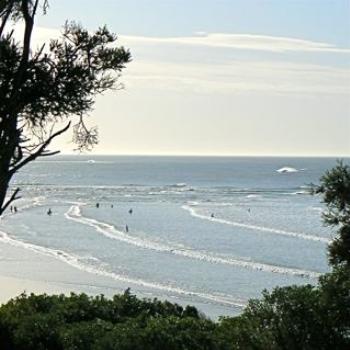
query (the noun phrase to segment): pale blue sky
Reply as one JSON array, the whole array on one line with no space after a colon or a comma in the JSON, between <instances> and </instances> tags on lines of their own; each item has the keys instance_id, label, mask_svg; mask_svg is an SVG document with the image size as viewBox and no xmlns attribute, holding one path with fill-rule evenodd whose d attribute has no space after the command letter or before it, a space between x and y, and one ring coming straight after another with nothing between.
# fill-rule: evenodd
<instances>
[{"instance_id":1,"label":"pale blue sky","mask_svg":"<svg viewBox=\"0 0 350 350\"><path fill-rule=\"evenodd\" d=\"M99 98L92 116L92 123L99 124L101 141L95 152L100 153L137 154L211 154L340 155L350 155L350 16L350 0L137 0L101 0L97 2L84 0L51 0L48 15L38 20L40 38L47 38L67 19L75 19L91 30L104 23L120 35L120 43L130 48L134 59L123 76L126 90ZM73 147L64 140L59 144L66 152Z\"/></svg>"},{"instance_id":2,"label":"pale blue sky","mask_svg":"<svg viewBox=\"0 0 350 350\"><path fill-rule=\"evenodd\" d=\"M303 38L316 41L323 41L335 44L339 46L349 46L350 40L350 26L349 22L350 10L350 0L344 0L126 0L101 0L97 1L85 0L51 0L49 15L40 22L46 26L60 26L63 20L67 18L82 21L86 26L93 28L103 23L107 23L112 29L124 34L151 36L186 36L198 31L213 32L242 33L260 34Z\"/></svg>"}]
</instances>

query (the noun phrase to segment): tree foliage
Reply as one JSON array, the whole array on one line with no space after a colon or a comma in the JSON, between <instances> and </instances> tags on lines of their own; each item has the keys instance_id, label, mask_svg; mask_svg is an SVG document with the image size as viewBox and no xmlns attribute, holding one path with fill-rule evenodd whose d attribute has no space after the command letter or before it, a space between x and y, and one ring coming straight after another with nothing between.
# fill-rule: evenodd
<instances>
[{"instance_id":1,"label":"tree foliage","mask_svg":"<svg viewBox=\"0 0 350 350\"><path fill-rule=\"evenodd\" d=\"M96 95L100 94L109 89L118 89L122 87L118 79L122 70L131 58L129 51L121 47L114 46L118 37L103 26L92 34L74 22L65 24L60 39L53 40L37 49L32 50L32 37L35 17L40 9L47 11L48 1L32 0L0 0L0 199L0 215L17 196L19 189L15 190L6 202L5 199L9 184L14 174L24 166L39 157L51 155L58 152L49 152L48 147L53 139L66 131L73 122L74 141L79 149L88 149L97 143L97 128L87 128L85 121L86 114L92 109ZM22 40L16 40L14 33L14 25L18 28L23 24ZM64 127L59 127L65 122Z\"/></svg>"},{"instance_id":2,"label":"tree foliage","mask_svg":"<svg viewBox=\"0 0 350 350\"><path fill-rule=\"evenodd\" d=\"M327 211L323 215L325 224L338 229L337 235L329 246L329 260L331 264L335 266L340 264L344 264L350 267L350 167L339 160L337 165L331 170L326 172L324 176L322 176L320 185L316 188L315 193L323 194L323 200L327 207Z\"/></svg>"},{"instance_id":3,"label":"tree foliage","mask_svg":"<svg viewBox=\"0 0 350 350\"><path fill-rule=\"evenodd\" d=\"M215 324L199 315L196 309L192 307L184 308L176 304L154 300L141 300L132 295L128 290L123 294L115 296L111 299L107 299L102 296L90 297L84 294L68 296L24 295L12 300L0 308L0 349L24 349L29 350L48 349L52 350L61 349L170 349L214 349L213 331Z\"/></svg>"},{"instance_id":4,"label":"tree foliage","mask_svg":"<svg viewBox=\"0 0 350 350\"><path fill-rule=\"evenodd\" d=\"M240 350L300 350L346 350L350 348L350 287L349 268L342 266L321 278L318 286L305 285L277 288L271 292L264 291L262 300L251 300L240 316L223 318L215 322L204 317L193 307L184 308L176 304L156 300L138 299L128 291L109 300L102 296L90 297L84 294L66 296L30 295L22 295L0 307L0 348L6 350L91 350Z\"/></svg>"}]
</instances>

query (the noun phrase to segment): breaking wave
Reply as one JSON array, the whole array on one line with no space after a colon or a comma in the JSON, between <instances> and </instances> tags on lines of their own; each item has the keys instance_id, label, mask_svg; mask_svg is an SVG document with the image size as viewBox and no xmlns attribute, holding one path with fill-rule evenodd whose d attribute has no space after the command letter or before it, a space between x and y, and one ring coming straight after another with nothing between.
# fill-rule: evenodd
<instances>
[{"instance_id":1,"label":"breaking wave","mask_svg":"<svg viewBox=\"0 0 350 350\"><path fill-rule=\"evenodd\" d=\"M294 173L299 171L295 168L291 167L283 167L281 168L277 170L275 170L279 173Z\"/></svg>"},{"instance_id":2,"label":"breaking wave","mask_svg":"<svg viewBox=\"0 0 350 350\"><path fill-rule=\"evenodd\" d=\"M328 243L331 241L327 238L302 233L294 232L278 229L271 228L262 226L231 221L224 219L209 216L198 213L192 206L188 205L183 205L182 208L190 213L194 217L214 222L242 228L258 231L266 232L279 235L292 237L300 239L315 241L324 243Z\"/></svg>"},{"instance_id":3,"label":"breaking wave","mask_svg":"<svg viewBox=\"0 0 350 350\"><path fill-rule=\"evenodd\" d=\"M246 304L244 301L238 300L229 295L224 296L220 296L213 294L190 291L174 286L161 284L127 276L113 272L107 271L101 268L95 267L82 262L83 258L67 253L63 251L36 245L11 238L7 233L0 231L0 241L13 246L22 248L57 259L75 268L88 273L113 279L117 281L144 287L191 297L195 297L220 304L238 308L243 308Z\"/></svg>"},{"instance_id":4,"label":"breaking wave","mask_svg":"<svg viewBox=\"0 0 350 350\"><path fill-rule=\"evenodd\" d=\"M90 218L84 217L81 213L80 207L74 204L65 214L67 219L92 227L98 232L109 238L130 244L140 248L164 252L175 255L211 263L229 265L264 272L298 276L308 278L317 278L321 274L317 272L268 264L234 258L223 257L214 255L207 252L198 251L187 248L180 248L177 246L172 246L165 244L156 242L138 237L132 236L119 230L115 226Z\"/></svg>"}]
</instances>

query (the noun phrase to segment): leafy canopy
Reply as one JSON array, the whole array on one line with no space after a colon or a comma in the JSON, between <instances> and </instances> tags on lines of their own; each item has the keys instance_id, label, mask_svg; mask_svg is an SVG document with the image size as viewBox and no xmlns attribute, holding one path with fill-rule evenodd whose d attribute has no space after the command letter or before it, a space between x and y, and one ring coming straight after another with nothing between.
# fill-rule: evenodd
<instances>
[{"instance_id":1,"label":"leafy canopy","mask_svg":"<svg viewBox=\"0 0 350 350\"><path fill-rule=\"evenodd\" d=\"M328 171L322 176L320 185L315 189L315 193L322 194L323 200L327 207L327 211L323 213L323 217L325 224L338 228L338 234L330 244L328 250L330 263L335 266L342 264L350 266L350 169L349 165L345 165L341 160L332 170Z\"/></svg>"}]
</instances>

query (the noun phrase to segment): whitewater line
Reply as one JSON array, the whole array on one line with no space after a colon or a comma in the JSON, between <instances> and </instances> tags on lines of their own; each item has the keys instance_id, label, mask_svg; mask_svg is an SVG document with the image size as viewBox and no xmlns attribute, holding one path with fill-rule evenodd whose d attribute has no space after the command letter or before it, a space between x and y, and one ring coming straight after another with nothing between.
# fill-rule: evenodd
<instances>
[{"instance_id":1,"label":"whitewater line","mask_svg":"<svg viewBox=\"0 0 350 350\"><path fill-rule=\"evenodd\" d=\"M278 229L270 228L262 226L259 226L251 224L246 224L227 220L213 217L209 217L209 216L197 213L194 208L188 205L183 205L182 208L190 213L194 217L214 222L228 225L238 227L265 232L286 236L307 240L320 242L325 243L329 243L330 239L323 237L294 232Z\"/></svg>"},{"instance_id":2,"label":"whitewater line","mask_svg":"<svg viewBox=\"0 0 350 350\"><path fill-rule=\"evenodd\" d=\"M190 291L177 287L169 286L130 277L112 272L110 272L87 265L80 262L78 257L60 250L44 247L30 243L23 242L23 241L11 238L7 233L0 231L0 242L6 243L16 247L27 249L43 255L55 258L73 267L82 271L116 280L116 281L128 283L144 287L191 297L196 297L221 304L239 308L245 308L246 302L234 300L233 296L217 296L212 294Z\"/></svg>"},{"instance_id":3,"label":"whitewater line","mask_svg":"<svg viewBox=\"0 0 350 350\"><path fill-rule=\"evenodd\" d=\"M196 260L205 261L211 263L221 264L235 266L259 271L289 275L307 278L318 278L321 273L301 269L277 266L275 265L249 261L238 259L221 257L189 249L184 249L159 243L133 236L118 230L112 225L100 222L96 220L82 216L80 207L75 205L70 208L65 214L66 218L82 224L87 225L96 229L96 231L111 239L117 240L123 242L145 249L153 250L161 252L165 252L179 256L181 256Z\"/></svg>"}]
</instances>

